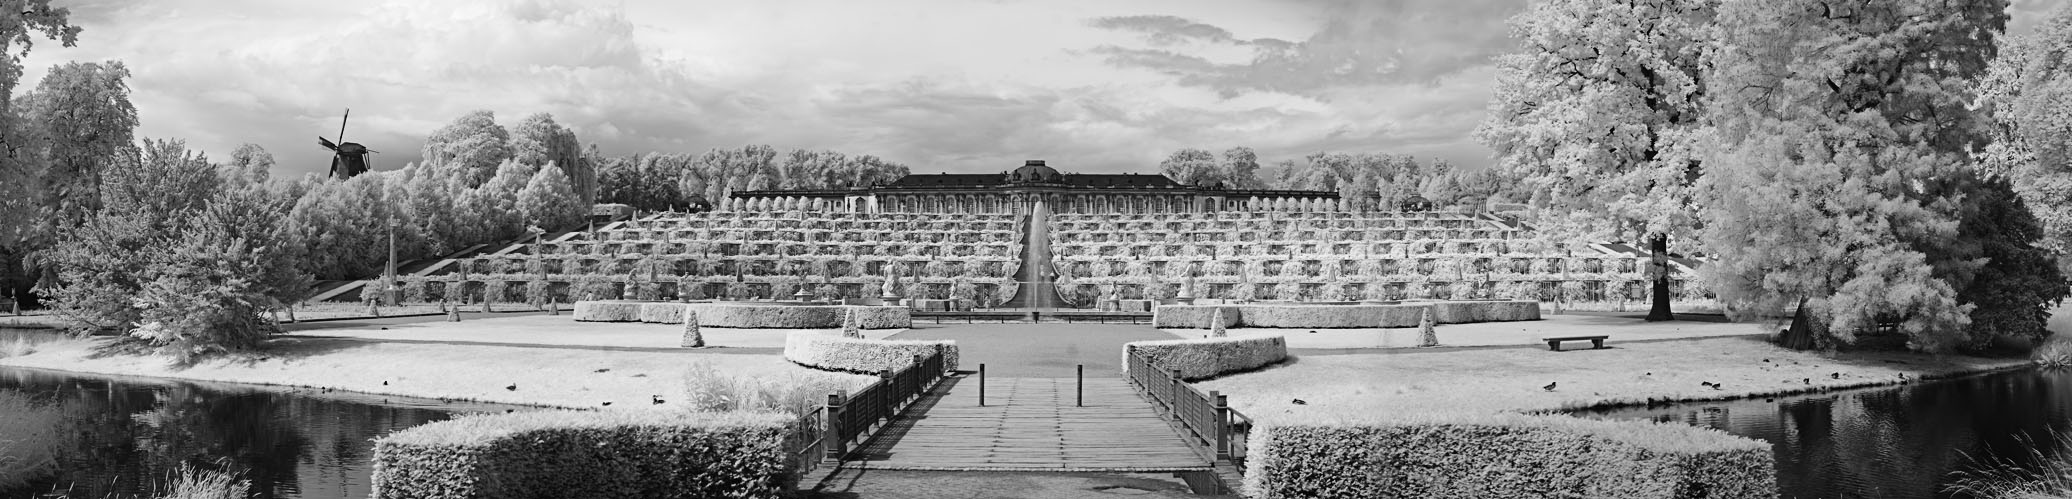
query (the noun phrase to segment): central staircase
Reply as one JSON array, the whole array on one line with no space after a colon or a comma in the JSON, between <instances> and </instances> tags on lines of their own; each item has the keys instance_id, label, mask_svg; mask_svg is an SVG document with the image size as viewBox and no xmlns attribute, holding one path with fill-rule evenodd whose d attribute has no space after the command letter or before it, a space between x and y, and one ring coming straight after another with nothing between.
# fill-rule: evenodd
<instances>
[{"instance_id":1,"label":"central staircase","mask_svg":"<svg viewBox=\"0 0 2072 499\"><path fill-rule=\"evenodd\" d=\"M1026 215L1021 266L1016 278L1019 282L1017 294L999 307L1004 308L1043 309L1065 308L1066 304L1059 295L1054 281L1056 273L1051 259L1049 227L1050 214L1046 204L1039 200L1035 202L1031 211Z\"/></svg>"}]
</instances>

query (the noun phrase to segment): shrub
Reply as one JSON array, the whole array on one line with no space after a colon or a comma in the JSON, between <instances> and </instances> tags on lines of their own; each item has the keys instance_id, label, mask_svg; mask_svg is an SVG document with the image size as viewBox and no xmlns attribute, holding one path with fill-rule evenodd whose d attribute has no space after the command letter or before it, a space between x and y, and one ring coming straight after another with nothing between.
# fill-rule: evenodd
<instances>
[{"instance_id":1,"label":"shrub","mask_svg":"<svg viewBox=\"0 0 2072 499\"><path fill-rule=\"evenodd\" d=\"M685 403L692 410L702 412L730 412L753 411L778 412L800 416L825 403L827 394L846 390L850 383L838 375L822 373L801 374L797 373L782 379L775 379L728 375L720 372L708 361L692 362L686 373Z\"/></svg>"},{"instance_id":2,"label":"shrub","mask_svg":"<svg viewBox=\"0 0 2072 499\"><path fill-rule=\"evenodd\" d=\"M1510 414L1469 416L1455 414L1443 417L1411 416L1397 421L1354 423L1337 422L1261 426L1252 430L1244 485L1249 497L1267 498L1400 497L1453 498L1518 497L1683 498L1776 498L1774 457L1766 443L1679 424L1604 421Z\"/></svg>"},{"instance_id":3,"label":"shrub","mask_svg":"<svg viewBox=\"0 0 2072 499\"><path fill-rule=\"evenodd\" d=\"M374 451L373 498L729 497L776 497L794 484L786 442L794 417L773 413L688 413L665 411L539 411L521 413L465 416L400 431L377 439Z\"/></svg>"},{"instance_id":4,"label":"shrub","mask_svg":"<svg viewBox=\"0 0 2072 499\"><path fill-rule=\"evenodd\" d=\"M903 307L776 305L758 305L719 303L687 305L699 313L702 325L713 327L786 329L832 329L842 327L842 316L846 310L854 309L857 316L858 327L865 329L911 328L911 312Z\"/></svg>"},{"instance_id":5,"label":"shrub","mask_svg":"<svg viewBox=\"0 0 2072 499\"><path fill-rule=\"evenodd\" d=\"M1147 362L1172 372L1184 380L1197 380L1210 378L1229 373L1247 371L1280 362L1287 357L1287 348L1283 336L1238 338L1218 338L1142 341L1125 344L1125 356L1134 351L1145 357ZM1123 365L1126 371L1129 364L1126 359Z\"/></svg>"},{"instance_id":6,"label":"shrub","mask_svg":"<svg viewBox=\"0 0 2072 499\"><path fill-rule=\"evenodd\" d=\"M1539 302L1535 301L1469 301L1467 302L1440 302L1432 303L1435 321L1442 324L1452 324L1486 322L1540 320Z\"/></svg>"},{"instance_id":7,"label":"shrub","mask_svg":"<svg viewBox=\"0 0 2072 499\"><path fill-rule=\"evenodd\" d=\"M1436 302L1394 305L1346 304L1342 305L1281 304L1209 305L1159 305L1154 311L1154 328L1210 329L1213 308L1225 309L1225 327L1286 328L1313 329L1332 328L1417 327L1424 310L1431 309L1435 320L1442 324L1539 319L1538 302L1473 301L1469 302Z\"/></svg>"},{"instance_id":8,"label":"shrub","mask_svg":"<svg viewBox=\"0 0 2072 499\"><path fill-rule=\"evenodd\" d=\"M574 314L574 320L585 322L635 322L640 321L643 303L638 302L614 300L610 301L578 301L575 305Z\"/></svg>"},{"instance_id":9,"label":"shrub","mask_svg":"<svg viewBox=\"0 0 2072 499\"><path fill-rule=\"evenodd\" d=\"M849 338L811 333L792 333L787 337L784 353L786 359L802 366L834 371L875 374L887 369L896 370L911 364L915 355L929 355L940 351L944 357L944 369L955 370L958 364L958 350L953 340L880 340Z\"/></svg>"},{"instance_id":10,"label":"shrub","mask_svg":"<svg viewBox=\"0 0 2072 499\"><path fill-rule=\"evenodd\" d=\"M684 321L684 313L687 305L680 303L659 302L661 303L641 303L639 310L639 321L646 323L679 324Z\"/></svg>"}]
</instances>

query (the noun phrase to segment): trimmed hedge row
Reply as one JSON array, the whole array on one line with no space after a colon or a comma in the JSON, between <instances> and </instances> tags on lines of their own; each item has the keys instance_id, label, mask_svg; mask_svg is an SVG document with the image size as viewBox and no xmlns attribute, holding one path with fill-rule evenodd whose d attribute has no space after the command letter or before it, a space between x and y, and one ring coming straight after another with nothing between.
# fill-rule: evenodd
<instances>
[{"instance_id":1,"label":"trimmed hedge row","mask_svg":"<svg viewBox=\"0 0 2072 499\"><path fill-rule=\"evenodd\" d=\"M1125 356L1132 350L1140 353L1152 364L1171 371L1184 380L1199 380L1234 372L1247 371L1280 362L1287 357L1286 341L1281 335L1268 337L1185 339L1130 342L1125 345ZM1127 372L1129 363L1125 357L1122 368Z\"/></svg>"},{"instance_id":2,"label":"trimmed hedge row","mask_svg":"<svg viewBox=\"0 0 2072 499\"><path fill-rule=\"evenodd\" d=\"M579 321L600 322L640 322L680 324L686 307L696 307L701 326L714 327L779 329L830 329L842 327L843 313L854 309L861 329L891 329L912 327L911 311L904 307L821 305L785 305L742 303L691 303L609 300L605 301L578 301L575 307L575 319Z\"/></svg>"},{"instance_id":3,"label":"trimmed hedge row","mask_svg":"<svg viewBox=\"0 0 2072 499\"><path fill-rule=\"evenodd\" d=\"M785 442L793 416L768 413L690 413L655 411L541 411L524 413L465 416L395 432L375 441L372 497L379 499L430 498L518 498L617 497L631 498L776 497L796 485Z\"/></svg>"},{"instance_id":4,"label":"trimmed hedge row","mask_svg":"<svg viewBox=\"0 0 2072 499\"><path fill-rule=\"evenodd\" d=\"M642 303L639 320L645 323L678 324L683 323L685 305L680 303L656 302Z\"/></svg>"},{"instance_id":5,"label":"trimmed hedge row","mask_svg":"<svg viewBox=\"0 0 2072 499\"><path fill-rule=\"evenodd\" d=\"M602 301L577 301L573 312L574 320L586 322L630 322L637 321L641 318L644 302L620 300L606 300Z\"/></svg>"},{"instance_id":6,"label":"trimmed hedge row","mask_svg":"<svg viewBox=\"0 0 2072 499\"><path fill-rule=\"evenodd\" d=\"M827 305L800 305L796 306L731 303L689 304L697 312L702 325L714 327L784 329L831 329L843 327L843 314L852 309L858 316L858 328L867 329L911 328L911 312L904 307L886 307Z\"/></svg>"},{"instance_id":7,"label":"trimmed hedge row","mask_svg":"<svg viewBox=\"0 0 2072 499\"><path fill-rule=\"evenodd\" d=\"M1384 305L1258 304L1224 305L1163 305L1155 307L1153 320L1155 328L1210 329L1214 309L1224 309L1224 327L1291 328L1320 329L1329 328L1417 327L1424 311L1431 310L1437 323L1446 324L1481 322L1540 320L1538 301L1446 301Z\"/></svg>"},{"instance_id":8,"label":"trimmed hedge row","mask_svg":"<svg viewBox=\"0 0 2072 499\"><path fill-rule=\"evenodd\" d=\"M786 339L784 355L787 360L810 368L846 372L875 374L885 370L897 370L910 365L915 355L928 355L938 352L943 353L945 369L956 370L958 365L958 348L953 340L878 340L842 337L811 333L791 333Z\"/></svg>"},{"instance_id":9,"label":"trimmed hedge row","mask_svg":"<svg viewBox=\"0 0 2072 499\"><path fill-rule=\"evenodd\" d=\"M1559 416L1498 415L1454 416L1426 420L1383 423L1264 426L1253 429L1244 484L1249 498L1421 497L1426 498L1548 497L1713 499L1777 497L1773 455L1767 443L1680 424L1598 421Z\"/></svg>"}]
</instances>

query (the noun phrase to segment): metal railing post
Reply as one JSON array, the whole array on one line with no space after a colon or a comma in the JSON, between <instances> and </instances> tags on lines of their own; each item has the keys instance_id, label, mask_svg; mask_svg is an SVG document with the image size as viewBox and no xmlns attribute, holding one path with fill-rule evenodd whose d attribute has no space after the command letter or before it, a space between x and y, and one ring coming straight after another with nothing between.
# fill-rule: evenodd
<instances>
[{"instance_id":1,"label":"metal railing post","mask_svg":"<svg viewBox=\"0 0 2072 499\"><path fill-rule=\"evenodd\" d=\"M979 378L979 384L978 395L980 408L986 406L986 365L981 363L978 370Z\"/></svg>"},{"instance_id":2,"label":"metal railing post","mask_svg":"<svg viewBox=\"0 0 2072 499\"><path fill-rule=\"evenodd\" d=\"M1211 425L1211 430L1214 434L1215 447L1214 451L1216 459L1220 461L1227 461L1231 456L1229 449L1229 410L1227 402L1227 396L1213 390L1208 393L1214 404L1215 416Z\"/></svg>"},{"instance_id":3,"label":"metal railing post","mask_svg":"<svg viewBox=\"0 0 2072 499\"><path fill-rule=\"evenodd\" d=\"M841 415L844 403L843 394L836 392L828 395L825 413L825 434L823 438L827 446L827 457L839 461L846 453L846 442L842 439L841 424Z\"/></svg>"},{"instance_id":4,"label":"metal railing post","mask_svg":"<svg viewBox=\"0 0 2072 499\"><path fill-rule=\"evenodd\" d=\"M1080 363L1077 367L1077 398L1075 406L1078 407L1083 407L1084 397L1084 365Z\"/></svg>"}]
</instances>

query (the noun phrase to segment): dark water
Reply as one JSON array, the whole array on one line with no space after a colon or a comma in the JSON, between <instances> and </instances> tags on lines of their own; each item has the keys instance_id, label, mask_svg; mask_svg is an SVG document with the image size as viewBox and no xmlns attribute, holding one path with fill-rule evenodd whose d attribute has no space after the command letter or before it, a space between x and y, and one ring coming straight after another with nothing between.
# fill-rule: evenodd
<instances>
[{"instance_id":1,"label":"dark water","mask_svg":"<svg viewBox=\"0 0 2072 499\"><path fill-rule=\"evenodd\" d=\"M1583 417L1657 420L1709 427L1772 443L1778 468L1778 482L1784 498L1945 498L1944 486L1953 480L1952 473L1976 469L1987 459L2005 459L2023 467L2037 464L2031 448L2052 459L2066 452L2056 440L2072 426L2072 372L2021 371L1884 388L1782 398L1769 402L1759 399L1719 403L1681 404L1665 408L1595 411L1575 414Z\"/></svg>"},{"instance_id":2,"label":"dark water","mask_svg":"<svg viewBox=\"0 0 2072 499\"><path fill-rule=\"evenodd\" d=\"M209 469L233 468L252 482L253 498L364 498L370 495L372 439L393 431L445 419L464 412L503 412L506 406L442 403L437 401L358 394L322 393L314 390L92 376L0 367L0 412L8 409L4 402L26 400L61 411L64 438L57 439L61 465L57 473L12 490L0 490L0 498L25 497L69 487L71 498L138 497L162 490L168 477L182 462ZM21 331L0 331L2 341Z\"/></svg>"}]
</instances>

